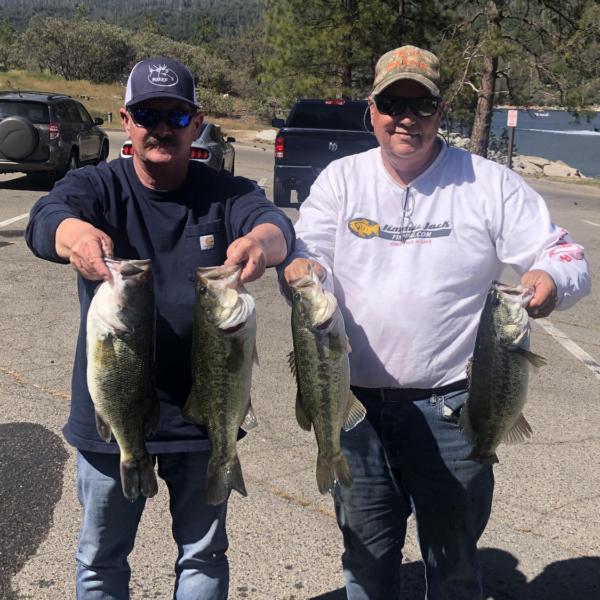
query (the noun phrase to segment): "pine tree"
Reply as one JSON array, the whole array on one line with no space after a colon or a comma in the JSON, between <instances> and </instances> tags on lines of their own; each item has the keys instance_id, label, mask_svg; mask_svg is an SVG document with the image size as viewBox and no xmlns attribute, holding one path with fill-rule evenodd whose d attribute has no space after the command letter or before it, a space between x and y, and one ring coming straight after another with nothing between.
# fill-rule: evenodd
<instances>
[{"instance_id":1,"label":"pine tree","mask_svg":"<svg viewBox=\"0 0 600 600\"><path fill-rule=\"evenodd\" d=\"M599 8L595 0L465 0L459 8L459 18L454 26L448 29L449 46L445 55L451 64L463 63L464 68L453 81L448 101L451 105L468 87L477 93L477 102L473 121L470 149L472 153L486 157L493 109L500 95L503 102L522 108L530 108L540 101L538 91L551 92L553 99L576 116L591 114L591 98L582 93L582 80L598 77L600 30ZM525 79L529 73L531 84ZM473 97L470 90L467 95Z\"/></svg>"},{"instance_id":2,"label":"pine tree","mask_svg":"<svg viewBox=\"0 0 600 600\"><path fill-rule=\"evenodd\" d=\"M387 51L408 44L429 48L447 19L441 0L422 0L418 2L407 0L266 0L267 12L265 17L267 26L266 49L261 62L265 71L262 81L273 85L274 90L282 94L304 97L334 97L341 99L367 96L372 83L377 59Z\"/></svg>"}]
</instances>

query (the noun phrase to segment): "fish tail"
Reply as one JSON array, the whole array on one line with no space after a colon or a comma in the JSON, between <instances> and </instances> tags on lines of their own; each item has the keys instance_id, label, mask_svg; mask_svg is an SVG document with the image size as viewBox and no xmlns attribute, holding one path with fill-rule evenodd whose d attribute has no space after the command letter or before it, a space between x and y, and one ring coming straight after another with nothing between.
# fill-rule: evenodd
<instances>
[{"instance_id":1,"label":"fish tail","mask_svg":"<svg viewBox=\"0 0 600 600\"><path fill-rule=\"evenodd\" d=\"M465 461L470 460L476 462L480 464L494 464L499 463L498 457L495 452L491 453L486 453L480 450L479 451L476 447L471 451L470 455L460 461Z\"/></svg>"},{"instance_id":2,"label":"fish tail","mask_svg":"<svg viewBox=\"0 0 600 600\"><path fill-rule=\"evenodd\" d=\"M121 461L121 478L123 491L126 498L132 502L136 500L140 493L149 498L155 496L158 491L158 486L153 464L152 460L149 454L140 459L128 458Z\"/></svg>"},{"instance_id":3,"label":"fish tail","mask_svg":"<svg viewBox=\"0 0 600 600\"><path fill-rule=\"evenodd\" d=\"M239 492L242 496L247 496L247 492L245 486L240 463L237 454L230 463L220 463L212 458L210 459L207 471L206 494L206 503L209 505L216 505L220 504L226 500L230 490L234 489Z\"/></svg>"},{"instance_id":4,"label":"fish tail","mask_svg":"<svg viewBox=\"0 0 600 600\"><path fill-rule=\"evenodd\" d=\"M325 494L332 490L336 481L344 487L349 488L353 486L353 477L345 455L340 450L339 454L331 459L319 458L317 462L316 476L317 480L318 488L321 494Z\"/></svg>"}]
</instances>

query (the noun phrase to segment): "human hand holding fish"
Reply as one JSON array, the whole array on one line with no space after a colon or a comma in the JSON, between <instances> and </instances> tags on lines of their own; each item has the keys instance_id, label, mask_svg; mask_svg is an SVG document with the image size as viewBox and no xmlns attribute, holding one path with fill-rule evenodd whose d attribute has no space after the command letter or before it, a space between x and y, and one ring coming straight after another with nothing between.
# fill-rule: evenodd
<instances>
[{"instance_id":1,"label":"human hand holding fish","mask_svg":"<svg viewBox=\"0 0 600 600\"><path fill-rule=\"evenodd\" d=\"M85 278L92 281L101 280L112 281L112 275L103 258L114 258L113 251L113 241L109 236L89 223L73 218L69 218L62 221L56 231L56 252L62 258L69 260L75 271Z\"/></svg>"},{"instance_id":2,"label":"human hand holding fish","mask_svg":"<svg viewBox=\"0 0 600 600\"><path fill-rule=\"evenodd\" d=\"M287 266L284 272L284 278L282 281L282 289L287 298L291 300L292 294L291 289L289 286L289 282L310 274L309 266L311 265L322 284L327 279L327 272L323 266L315 260L303 258L296 258Z\"/></svg>"},{"instance_id":3,"label":"human hand holding fish","mask_svg":"<svg viewBox=\"0 0 600 600\"><path fill-rule=\"evenodd\" d=\"M259 279L264 273L267 266L277 265L285 259L287 252L287 244L281 229L275 225L268 223L255 226L250 233L234 241L227 249L227 259L223 265L227 266L244 265L239 281L240 285Z\"/></svg>"},{"instance_id":4,"label":"human hand holding fish","mask_svg":"<svg viewBox=\"0 0 600 600\"><path fill-rule=\"evenodd\" d=\"M552 276L544 270L539 269L535 269L524 274L521 280L522 286L532 286L535 290L535 294L527 306L526 309L530 317L535 319L549 316L554 309L558 301L557 289L556 284Z\"/></svg>"}]
</instances>

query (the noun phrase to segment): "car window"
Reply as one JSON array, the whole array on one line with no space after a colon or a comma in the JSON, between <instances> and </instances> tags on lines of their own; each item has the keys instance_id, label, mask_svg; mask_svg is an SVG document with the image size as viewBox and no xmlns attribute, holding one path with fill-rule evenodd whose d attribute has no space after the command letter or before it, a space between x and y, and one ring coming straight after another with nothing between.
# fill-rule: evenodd
<instances>
[{"instance_id":1,"label":"car window","mask_svg":"<svg viewBox=\"0 0 600 600\"><path fill-rule=\"evenodd\" d=\"M50 123L48 106L44 104L35 102L30 102L7 100L0 100L0 120L12 116L17 116L25 118L35 124L46 124Z\"/></svg>"},{"instance_id":2,"label":"car window","mask_svg":"<svg viewBox=\"0 0 600 600\"><path fill-rule=\"evenodd\" d=\"M210 137L212 141L217 142L222 142L223 140L221 134L217 128L213 126L210 130Z\"/></svg>"},{"instance_id":3,"label":"car window","mask_svg":"<svg viewBox=\"0 0 600 600\"><path fill-rule=\"evenodd\" d=\"M83 105L76 103L76 106L81 116L82 122L86 124L93 124L93 122L89 114Z\"/></svg>"},{"instance_id":4,"label":"car window","mask_svg":"<svg viewBox=\"0 0 600 600\"><path fill-rule=\"evenodd\" d=\"M67 103L67 108L69 116L69 122L74 123L82 123L82 119L77 107L74 102Z\"/></svg>"},{"instance_id":5,"label":"car window","mask_svg":"<svg viewBox=\"0 0 600 600\"><path fill-rule=\"evenodd\" d=\"M367 104L361 105L331 105L323 103L324 104L300 104L296 106L290 122L286 124L287 127L296 128L326 129L333 130L365 131L363 119L367 119L367 125L369 125L370 112L366 111Z\"/></svg>"},{"instance_id":6,"label":"car window","mask_svg":"<svg viewBox=\"0 0 600 600\"><path fill-rule=\"evenodd\" d=\"M52 106L55 113L57 120L59 124L64 124L70 122L70 116L69 118L68 108L66 103L59 103Z\"/></svg>"}]
</instances>

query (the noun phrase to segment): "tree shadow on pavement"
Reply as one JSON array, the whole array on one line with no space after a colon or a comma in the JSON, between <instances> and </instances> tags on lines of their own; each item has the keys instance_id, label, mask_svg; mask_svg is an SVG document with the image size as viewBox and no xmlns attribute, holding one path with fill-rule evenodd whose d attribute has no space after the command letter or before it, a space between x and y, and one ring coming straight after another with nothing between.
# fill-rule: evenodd
<instances>
[{"instance_id":1,"label":"tree shadow on pavement","mask_svg":"<svg viewBox=\"0 0 600 600\"><path fill-rule=\"evenodd\" d=\"M518 570L519 560L507 551L491 548L485 548L480 551L482 568L485 600L600 600L600 557L586 557L564 560L549 564L540 575L531 581L527 582L525 575ZM425 596L425 584L423 562L403 563L401 570L403 600L422 600ZM345 589L341 588L312 598L309 600L347 600Z\"/></svg>"},{"instance_id":2,"label":"tree shadow on pavement","mask_svg":"<svg viewBox=\"0 0 600 600\"><path fill-rule=\"evenodd\" d=\"M11 589L11 577L21 570L30 556L34 554L41 543L47 536L52 525L54 509L62 495L63 471L68 455L60 437L41 425L30 423L0 424L0 600L16 600L16 595ZM41 578L39 582L40 588L53 584Z\"/></svg>"}]
</instances>

